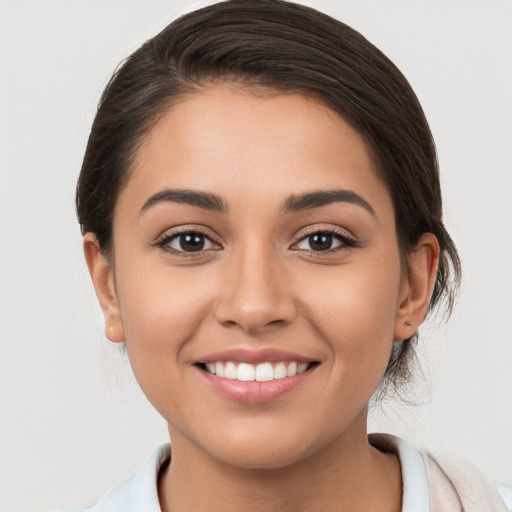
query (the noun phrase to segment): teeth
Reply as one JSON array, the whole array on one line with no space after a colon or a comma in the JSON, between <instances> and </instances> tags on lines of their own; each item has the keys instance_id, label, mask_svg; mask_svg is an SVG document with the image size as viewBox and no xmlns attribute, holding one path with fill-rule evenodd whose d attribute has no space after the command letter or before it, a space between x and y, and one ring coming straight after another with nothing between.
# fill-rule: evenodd
<instances>
[{"instance_id":1,"label":"teeth","mask_svg":"<svg viewBox=\"0 0 512 512\"><path fill-rule=\"evenodd\" d=\"M283 363L279 363L275 366L274 371L274 378L277 379L285 378L287 375L287 369L285 364Z\"/></svg>"},{"instance_id":2,"label":"teeth","mask_svg":"<svg viewBox=\"0 0 512 512\"><path fill-rule=\"evenodd\" d=\"M237 380L242 381L254 381L255 379L255 369L254 365L244 363L240 363L238 366L236 376L237 374Z\"/></svg>"},{"instance_id":3,"label":"teeth","mask_svg":"<svg viewBox=\"0 0 512 512\"><path fill-rule=\"evenodd\" d=\"M297 364L294 362L292 362L288 364L287 369L287 376L290 377L296 374L297 372Z\"/></svg>"},{"instance_id":4,"label":"teeth","mask_svg":"<svg viewBox=\"0 0 512 512\"><path fill-rule=\"evenodd\" d=\"M215 362L215 367L216 375L221 376L219 377L224 377L224 367L223 363L217 362L216 364Z\"/></svg>"},{"instance_id":5,"label":"teeth","mask_svg":"<svg viewBox=\"0 0 512 512\"><path fill-rule=\"evenodd\" d=\"M255 379L258 381L262 382L269 381L274 379L274 370L271 364L269 363L262 363L264 364L259 364L256 368L256 375Z\"/></svg>"},{"instance_id":6,"label":"teeth","mask_svg":"<svg viewBox=\"0 0 512 512\"><path fill-rule=\"evenodd\" d=\"M300 374L306 371L306 370L308 366L306 363L301 363L303 364L299 364L297 369L297 373Z\"/></svg>"},{"instance_id":7,"label":"teeth","mask_svg":"<svg viewBox=\"0 0 512 512\"><path fill-rule=\"evenodd\" d=\"M309 365L305 363L290 362L290 363L279 362L275 364L267 362L256 365L245 363L235 363L230 361L225 363L224 362L208 363L205 365L208 372L215 375L233 380L237 380L246 382L255 381L263 382L290 377L300 374L306 371Z\"/></svg>"},{"instance_id":8,"label":"teeth","mask_svg":"<svg viewBox=\"0 0 512 512\"><path fill-rule=\"evenodd\" d=\"M228 362L225 366L224 377L232 380L237 379L237 368L235 364L231 362Z\"/></svg>"}]
</instances>

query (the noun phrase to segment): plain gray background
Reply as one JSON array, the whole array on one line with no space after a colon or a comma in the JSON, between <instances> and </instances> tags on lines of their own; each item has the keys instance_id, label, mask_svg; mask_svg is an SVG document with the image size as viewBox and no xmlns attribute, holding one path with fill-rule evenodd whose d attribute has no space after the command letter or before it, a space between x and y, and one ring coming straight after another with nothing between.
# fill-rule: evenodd
<instances>
[{"instance_id":1,"label":"plain gray background","mask_svg":"<svg viewBox=\"0 0 512 512\"><path fill-rule=\"evenodd\" d=\"M73 207L74 186L99 95L116 64L175 17L206 2L146 0L4 0L0 2L1 183L0 194L1 301L0 408L0 510L16 512L92 505L106 490L135 468L156 445L167 441L167 427L134 383L127 359L104 337L102 320L81 253L81 241ZM394 432L421 446L460 453L495 479L512 484L512 210L510 196L512 189L512 2L508 0L339 0L307 2L358 29L388 55L410 80L427 114L439 149L447 224L460 250L464 267L462 295L447 327L430 324L421 331L420 356L423 373L409 398L422 404L410 407L391 401L372 413L371 430Z\"/></svg>"}]
</instances>

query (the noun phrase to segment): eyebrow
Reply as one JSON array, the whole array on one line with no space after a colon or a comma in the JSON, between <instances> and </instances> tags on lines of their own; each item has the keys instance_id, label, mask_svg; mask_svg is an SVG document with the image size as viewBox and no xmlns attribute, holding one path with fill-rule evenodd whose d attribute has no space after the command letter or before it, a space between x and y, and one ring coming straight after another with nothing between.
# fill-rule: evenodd
<instances>
[{"instance_id":1,"label":"eyebrow","mask_svg":"<svg viewBox=\"0 0 512 512\"><path fill-rule=\"evenodd\" d=\"M324 190L308 192L298 195L290 195L283 204L282 209L285 212L294 212L302 210L316 208L338 202L345 202L361 206L374 216L376 216L374 209L365 199L358 194L350 190L340 189Z\"/></svg>"},{"instance_id":2,"label":"eyebrow","mask_svg":"<svg viewBox=\"0 0 512 512\"><path fill-rule=\"evenodd\" d=\"M167 189L154 194L147 199L141 209L140 213L142 213L159 203L168 202L180 203L198 207L208 210L225 213L228 211L228 207L225 201L220 197L214 194L207 192L191 190Z\"/></svg>"},{"instance_id":3,"label":"eyebrow","mask_svg":"<svg viewBox=\"0 0 512 512\"><path fill-rule=\"evenodd\" d=\"M372 206L362 197L358 194L352 191L343 189L335 189L333 190L324 190L308 192L297 195L290 195L284 202L281 208L282 212L297 212L303 210L315 208L338 202L345 202L361 206L375 217L375 212ZM223 198L215 194L201 191L182 189L167 189L154 194L147 199L141 209L140 213L144 212L156 205L163 202L170 202L186 204L202 208L207 210L225 213L229 211L228 205Z\"/></svg>"}]
</instances>

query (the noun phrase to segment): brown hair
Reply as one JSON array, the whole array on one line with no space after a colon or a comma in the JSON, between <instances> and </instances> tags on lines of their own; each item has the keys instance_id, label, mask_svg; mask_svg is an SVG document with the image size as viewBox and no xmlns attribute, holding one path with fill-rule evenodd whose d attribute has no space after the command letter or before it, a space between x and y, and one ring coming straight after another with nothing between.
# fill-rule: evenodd
<instances>
[{"instance_id":1,"label":"brown hair","mask_svg":"<svg viewBox=\"0 0 512 512\"><path fill-rule=\"evenodd\" d=\"M312 8L280 0L230 0L197 10L177 19L133 53L114 74L103 93L91 131L77 187L76 201L78 217L83 232L95 233L103 253L108 254L111 247L113 212L119 192L129 176L131 162L143 137L155 122L186 94L215 83L230 82L241 84L251 91L296 92L313 97L343 117L366 139L380 175L391 193L395 210L397 239L404 261L422 233L431 232L437 237L441 250L440 263L430 308L435 308L444 297L450 312L460 278L460 263L456 248L442 222L442 202L435 145L429 127L417 98L404 76L385 55L354 29ZM408 367L416 334L394 349L383 383L398 385L409 377Z\"/></svg>"}]
</instances>

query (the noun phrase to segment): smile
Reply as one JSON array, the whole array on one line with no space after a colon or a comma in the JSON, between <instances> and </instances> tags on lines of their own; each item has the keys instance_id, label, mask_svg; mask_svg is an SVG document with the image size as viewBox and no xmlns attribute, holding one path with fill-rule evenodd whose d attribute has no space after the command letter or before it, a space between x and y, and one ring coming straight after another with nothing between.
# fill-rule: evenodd
<instances>
[{"instance_id":1,"label":"smile","mask_svg":"<svg viewBox=\"0 0 512 512\"><path fill-rule=\"evenodd\" d=\"M292 377L305 372L314 363L288 362L264 362L257 365L243 362L239 363L229 361L227 362L218 362L204 363L200 366L210 374L232 380L237 380L243 382L249 382L253 381L264 382Z\"/></svg>"},{"instance_id":2,"label":"smile","mask_svg":"<svg viewBox=\"0 0 512 512\"><path fill-rule=\"evenodd\" d=\"M249 350L241 348L234 348L202 356L192 363L198 372L202 382L206 383L213 391L230 400L247 404L266 403L271 402L301 387L302 383L311 378L321 364L321 360L317 360L308 355L270 348L255 350Z\"/></svg>"}]
</instances>

